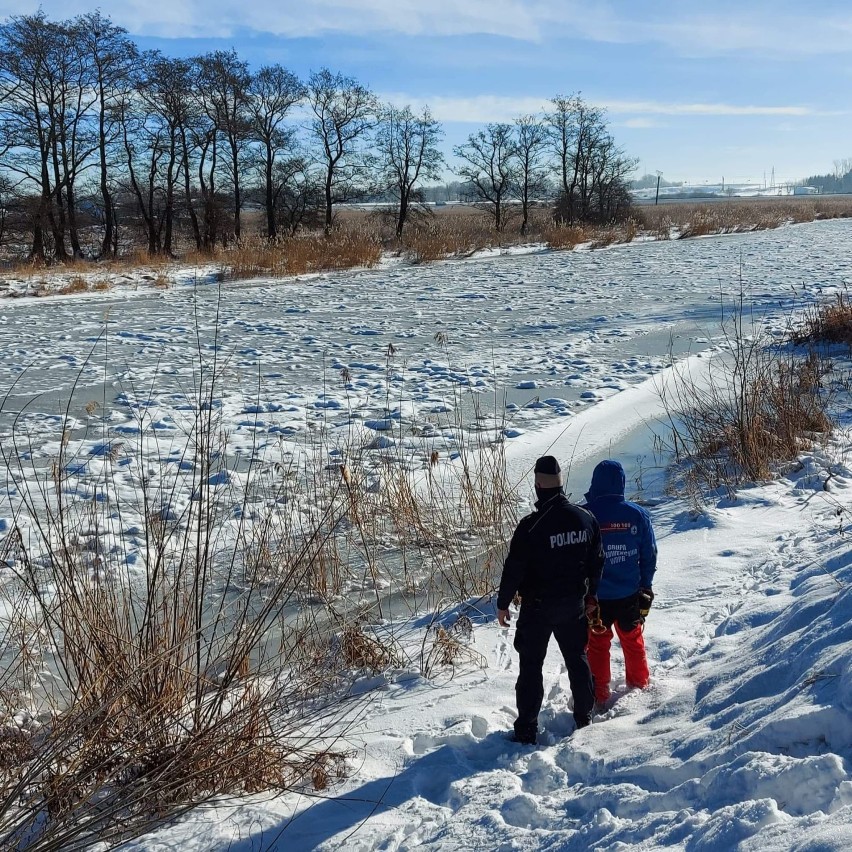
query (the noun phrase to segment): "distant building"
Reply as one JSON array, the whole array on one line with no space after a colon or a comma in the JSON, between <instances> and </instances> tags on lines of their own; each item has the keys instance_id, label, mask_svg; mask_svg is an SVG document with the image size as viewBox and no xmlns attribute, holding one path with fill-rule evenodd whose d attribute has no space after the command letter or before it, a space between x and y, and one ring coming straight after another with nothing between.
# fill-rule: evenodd
<instances>
[{"instance_id":1,"label":"distant building","mask_svg":"<svg viewBox=\"0 0 852 852\"><path fill-rule=\"evenodd\" d=\"M793 195L814 195L819 194L819 188L812 186L793 186Z\"/></svg>"}]
</instances>

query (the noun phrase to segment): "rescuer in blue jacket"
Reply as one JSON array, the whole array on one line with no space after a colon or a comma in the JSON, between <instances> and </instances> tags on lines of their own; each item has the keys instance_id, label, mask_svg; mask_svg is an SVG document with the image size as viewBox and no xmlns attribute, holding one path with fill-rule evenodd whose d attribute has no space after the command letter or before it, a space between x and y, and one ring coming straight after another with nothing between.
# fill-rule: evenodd
<instances>
[{"instance_id":1,"label":"rescuer in blue jacket","mask_svg":"<svg viewBox=\"0 0 852 852\"><path fill-rule=\"evenodd\" d=\"M657 561L657 548L650 517L645 509L625 499L625 474L621 464L613 460L604 460L594 468L590 490L586 494L586 507L596 518L600 526L605 556L604 568L597 590L601 620L590 625L587 656L594 679L596 705L602 706L610 697L610 650L614 629L619 638L624 656L627 687L643 688L649 684L649 672L643 634L644 621L654 597L652 587Z\"/></svg>"}]
</instances>

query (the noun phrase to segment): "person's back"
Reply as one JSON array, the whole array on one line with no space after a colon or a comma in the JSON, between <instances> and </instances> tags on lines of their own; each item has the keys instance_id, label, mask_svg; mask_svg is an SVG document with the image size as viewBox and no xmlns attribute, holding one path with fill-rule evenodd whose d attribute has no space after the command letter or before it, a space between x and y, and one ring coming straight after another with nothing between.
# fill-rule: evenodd
<instances>
[{"instance_id":1,"label":"person's back","mask_svg":"<svg viewBox=\"0 0 852 852\"><path fill-rule=\"evenodd\" d=\"M605 629L590 632L587 654L595 681L595 696L598 703L604 703L610 696L610 647L614 626L621 642L625 658L626 679L628 686L643 687L650 681L642 630L645 612L653 599L652 583L656 569L657 549L650 517L645 509L625 499L625 475L620 462L605 459L595 467L590 488L586 495L586 507L597 519L600 526L605 556L605 565L598 587L601 620Z\"/></svg>"},{"instance_id":2,"label":"person's back","mask_svg":"<svg viewBox=\"0 0 852 852\"><path fill-rule=\"evenodd\" d=\"M578 610L582 607L583 598L587 591L589 554L594 554L598 545L599 533L593 517L584 509L570 502L564 494L560 492L546 500L536 502L536 511L522 519L513 538L515 553L511 549L506 561L504 580L506 585L512 585L517 578L517 590L522 599L567 599L575 602ZM522 548L522 561L518 557Z\"/></svg>"},{"instance_id":3,"label":"person's back","mask_svg":"<svg viewBox=\"0 0 852 852\"><path fill-rule=\"evenodd\" d=\"M535 468L536 511L522 519L515 530L504 565L497 599L498 621L505 628L509 622L509 605L517 592L522 600L514 643L519 655L519 675L516 685L518 716L514 726L515 740L524 743L536 742L537 720L543 698L543 665L551 634L557 639L568 673L574 704L573 712L577 728L590 723L594 700L593 683L585 653L587 625L584 597L595 590L604 560L597 520L586 510L571 503L563 493L561 469L553 456L538 458Z\"/></svg>"},{"instance_id":4,"label":"person's back","mask_svg":"<svg viewBox=\"0 0 852 852\"><path fill-rule=\"evenodd\" d=\"M641 588L651 588L656 567L656 544L649 515L645 509L625 499L625 474L620 462L605 459L594 470L590 488L586 495L586 507L597 519L601 529L606 559L605 567L598 589L598 599L611 600L634 594Z\"/></svg>"}]
</instances>

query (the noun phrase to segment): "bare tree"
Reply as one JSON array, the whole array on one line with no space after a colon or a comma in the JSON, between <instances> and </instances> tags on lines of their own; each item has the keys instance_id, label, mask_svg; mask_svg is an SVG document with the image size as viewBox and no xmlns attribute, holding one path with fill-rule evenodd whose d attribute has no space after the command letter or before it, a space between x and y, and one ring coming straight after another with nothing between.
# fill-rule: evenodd
<instances>
[{"instance_id":1,"label":"bare tree","mask_svg":"<svg viewBox=\"0 0 852 852\"><path fill-rule=\"evenodd\" d=\"M233 49L229 51L214 51L198 58L200 94L206 111L217 132L222 133L229 158L227 162L233 189L233 233L237 241L241 236L241 153L249 137L248 93L250 77L247 63L239 58Z\"/></svg>"},{"instance_id":2,"label":"bare tree","mask_svg":"<svg viewBox=\"0 0 852 852\"><path fill-rule=\"evenodd\" d=\"M274 199L277 230L285 229L291 235L304 225L315 227L324 221L325 205L323 177L305 153L294 152L293 156L277 160L275 164L274 181L275 192Z\"/></svg>"},{"instance_id":3,"label":"bare tree","mask_svg":"<svg viewBox=\"0 0 852 852\"><path fill-rule=\"evenodd\" d=\"M187 159L189 155L186 138L191 126L191 104L187 89L191 66L188 62L168 59L157 52L149 52L140 64L144 71L135 75L135 87L120 104L121 127L129 186L135 199L144 226L149 254L172 253L177 211L177 199L181 182L188 181Z\"/></svg>"},{"instance_id":4,"label":"bare tree","mask_svg":"<svg viewBox=\"0 0 852 852\"><path fill-rule=\"evenodd\" d=\"M558 96L552 99L554 110L545 116L550 128L552 143L558 166L562 193L561 209L568 224L584 220L584 209L588 191L587 173L598 137L604 125L602 111L587 104L577 93L569 97Z\"/></svg>"},{"instance_id":5,"label":"bare tree","mask_svg":"<svg viewBox=\"0 0 852 852\"><path fill-rule=\"evenodd\" d=\"M600 136L595 151L595 156L592 161L590 202L587 216L604 225L626 217L630 207L629 177L638 164L638 160L628 157L609 134L605 133Z\"/></svg>"},{"instance_id":6,"label":"bare tree","mask_svg":"<svg viewBox=\"0 0 852 852\"><path fill-rule=\"evenodd\" d=\"M440 123L434 119L426 106L418 116L414 114L409 106L400 109L392 106L386 106L380 111L378 131L376 135L375 146L378 155L379 181L381 188L393 192L398 202L396 237L401 238L412 201L416 200L416 186L421 179L439 179L445 158L437 146L443 134Z\"/></svg>"},{"instance_id":7,"label":"bare tree","mask_svg":"<svg viewBox=\"0 0 852 852\"><path fill-rule=\"evenodd\" d=\"M0 61L5 89L11 92L3 113L3 137L5 149L14 153L5 159L4 165L15 178L14 187L25 195L30 182L39 195L39 203L31 218L32 236L30 256L42 260L46 258L46 228L55 231L54 191L49 168L52 145L53 131L50 115L43 106L41 77L52 52L56 34L42 12L35 16L11 18L0 30Z\"/></svg>"},{"instance_id":8,"label":"bare tree","mask_svg":"<svg viewBox=\"0 0 852 852\"><path fill-rule=\"evenodd\" d=\"M521 233L526 234L528 226L530 202L542 193L547 185L547 179L544 169L544 162L549 140L547 129L536 116L526 115L515 120L515 172L512 190L520 202L522 216Z\"/></svg>"},{"instance_id":9,"label":"bare tree","mask_svg":"<svg viewBox=\"0 0 852 852\"><path fill-rule=\"evenodd\" d=\"M2 245L6 236L8 226L10 201L12 194L12 182L8 175L0 173L0 245Z\"/></svg>"},{"instance_id":10,"label":"bare tree","mask_svg":"<svg viewBox=\"0 0 852 852\"><path fill-rule=\"evenodd\" d=\"M146 53L142 64L150 70L148 74L139 71L133 76L134 85L117 104L116 112L122 136L128 187L136 203L137 211L142 221L149 254L153 255L159 252L161 244L159 219L156 208L159 183L158 177L163 151L164 128L160 116L155 112L147 112L146 95L155 91L152 78L158 57L157 53Z\"/></svg>"},{"instance_id":11,"label":"bare tree","mask_svg":"<svg viewBox=\"0 0 852 852\"><path fill-rule=\"evenodd\" d=\"M275 203L280 188L276 188L276 162L282 153L292 148L295 128L287 127L285 123L291 110L305 95L305 87L293 73L279 65L264 66L252 77L248 87L247 103L252 134L261 146L261 163L268 238L273 240L277 234Z\"/></svg>"},{"instance_id":12,"label":"bare tree","mask_svg":"<svg viewBox=\"0 0 852 852\"><path fill-rule=\"evenodd\" d=\"M311 74L307 84L307 100L313 115L309 130L320 150L320 160L324 168L325 232L331 232L334 204L349 200L365 181L368 169L362 146L368 133L375 126L377 102L371 91L353 79L324 69Z\"/></svg>"},{"instance_id":13,"label":"bare tree","mask_svg":"<svg viewBox=\"0 0 852 852\"><path fill-rule=\"evenodd\" d=\"M193 90L194 76L194 66L192 60L173 60L170 73L164 83L165 95L169 111L173 115L180 149L180 169L183 185L184 206L190 221L195 245L198 250L203 248L200 225L193 198L193 186L191 177L199 125L201 120L197 99Z\"/></svg>"},{"instance_id":14,"label":"bare tree","mask_svg":"<svg viewBox=\"0 0 852 852\"><path fill-rule=\"evenodd\" d=\"M129 40L126 30L113 24L110 19L97 11L79 17L73 22L79 45L86 55L91 69L91 79L97 96L94 105L97 125L97 149L99 172L99 186L103 208L104 232L101 247L101 255L117 254L116 216L109 176L111 161L110 149L120 136L116 120L116 105L126 91L127 82L138 59L138 51L134 43Z\"/></svg>"},{"instance_id":15,"label":"bare tree","mask_svg":"<svg viewBox=\"0 0 852 852\"><path fill-rule=\"evenodd\" d=\"M556 209L557 218L569 224L577 222L609 222L617 210L620 216L626 211L629 199L626 183L628 174L635 168L635 161L628 158L617 147L607 128L604 110L587 104L578 93L570 97L557 97L552 100L554 110L544 116L550 131L552 148L556 158L561 190ZM606 197L611 191L613 199Z\"/></svg>"},{"instance_id":16,"label":"bare tree","mask_svg":"<svg viewBox=\"0 0 852 852\"><path fill-rule=\"evenodd\" d=\"M834 177L839 179L850 173L852 170L852 158L833 159L834 173Z\"/></svg>"},{"instance_id":17,"label":"bare tree","mask_svg":"<svg viewBox=\"0 0 852 852\"><path fill-rule=\"evenodd\" d=\"M92 163L91 157L98 147L91 119L91 108L96 100L92 83L92 66L87 55L78 49L79 33L75 21L59 24L61 34L54 58L58 79L56 126L57 143L54 157L59 206L65 213L73 258L83 257L77 218L77 180Z\"/></svg>"},{"instance_id":18,"label":"bare tree","mask_svg":"<svg viewBox=\"0 0 852 852\"><path fill-rule=\"evenodd\" d=\"M0 29L0 68L12 91L4 106L4 137L9 150L3 165L18 177L19 185L25 192L31 186L40 197L37 215L33 219L32 256L44 259L46 255L45 235L48 231L52 239L52 255L61 261L70 258L66 241L70 223L71 257L82 253L75 221L75 183L94 148L87 121L88 111L94 99L85 61L76 48L75 34L69 24L49 22L41 11L34 15L14 17Z\"/></svg>"},{"instance_id":19,"label":"bare tree","mask_svg":"<svg viewBox=\"0 0 852 852\"><path fill-rule=\"evenodd\" d=\"M483 130L469 136L466 144L454 147L454 155L463 162L457 173L471 184L478 200L488 203L495 228L499 232L504 229L509 214L505 203L512 184L513 172L513 161L516 149L512 124L491 123Z\"/></svg>"}]
</instances>

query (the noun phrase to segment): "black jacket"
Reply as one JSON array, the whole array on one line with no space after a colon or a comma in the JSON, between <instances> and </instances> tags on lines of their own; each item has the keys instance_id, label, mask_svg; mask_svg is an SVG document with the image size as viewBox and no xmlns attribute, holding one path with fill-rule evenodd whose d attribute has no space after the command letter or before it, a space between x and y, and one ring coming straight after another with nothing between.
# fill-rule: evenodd
<instances>
[{"instance_id":1,"label":"black jacket","mask_svg":"<svg viewBox=\"0 0 852 852\"><path fill-rule=\"evenodd\" d=\"M592 514L580 507L571 503L562 492L550 499L536 503L536 511L522 518L513 535L508 555L504 563L497 603L498 609L507 609L517 591L524 598L548 600L571 598L581 599L586 593L595 594L604 564L604 556L598 523Z\"/></svg>"}]
</instances>

